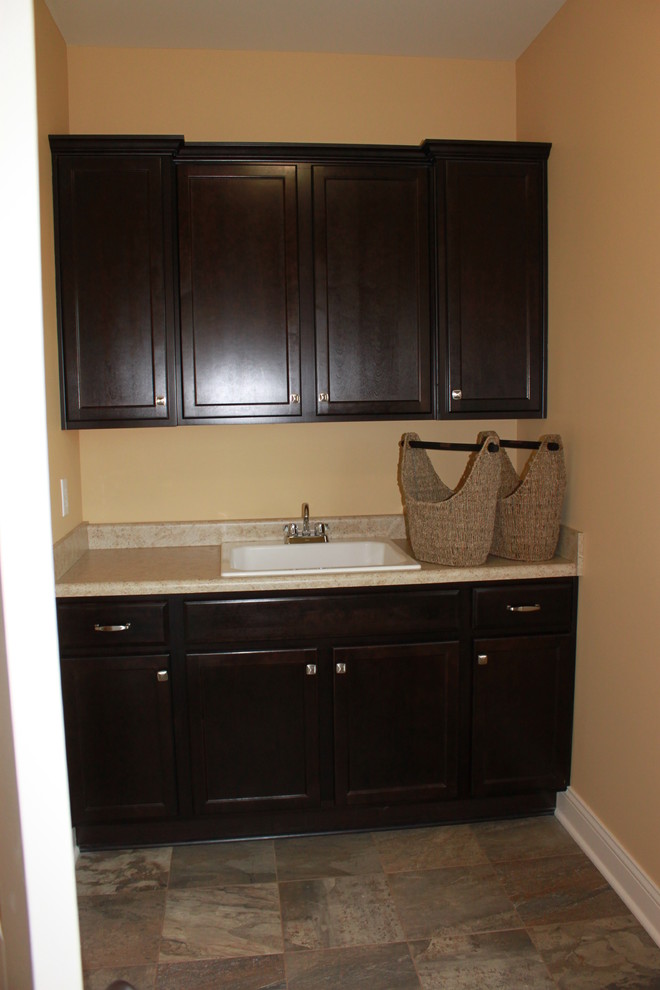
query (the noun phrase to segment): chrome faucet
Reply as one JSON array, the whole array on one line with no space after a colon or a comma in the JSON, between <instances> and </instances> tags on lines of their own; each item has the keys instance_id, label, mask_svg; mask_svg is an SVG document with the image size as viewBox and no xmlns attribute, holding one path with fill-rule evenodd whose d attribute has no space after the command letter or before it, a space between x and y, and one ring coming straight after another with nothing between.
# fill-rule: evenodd
<instances>
[{"instance_id":1,"label":"chrome faucet","mask_svg":"<svg viewBox=\"0 0 660 990\"><path fill-rule=\"evenodd\" d=\"M326 523L320 522L315 524L313 530L310 525L310 520L309 505L305 502L302 506L302 520L299 530L299 524L295 522L288 523L284 527L284 537L286 543L319 542L328 542L328 531L329 527Z\"/></svg>"}]
</instances>

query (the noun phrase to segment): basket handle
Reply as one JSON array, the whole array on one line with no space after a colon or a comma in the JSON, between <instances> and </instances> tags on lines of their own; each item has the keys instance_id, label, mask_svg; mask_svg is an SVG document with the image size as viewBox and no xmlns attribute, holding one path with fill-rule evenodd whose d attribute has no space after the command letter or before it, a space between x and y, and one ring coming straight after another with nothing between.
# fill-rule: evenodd
<instances>
[{"instance_id":1,"label":"basket handle","mask_svg":"<svg viewBox=\"0 0 660 990\"><path fill-rule=\"evenodd\" d=\"M417 436L414 434L406 434L404 438L401 442L401 445L416 449L427 449L451 451L477 452L481 451L485 441L481 443L438 442L415 440L407 440L406 438L410 436ZM488 451L494 453L498 452L499 448L499 443L495 440L491 440L488 445ZM492 434L487 434L486 440L493 436Z\"/></svg>"}]
</instances>

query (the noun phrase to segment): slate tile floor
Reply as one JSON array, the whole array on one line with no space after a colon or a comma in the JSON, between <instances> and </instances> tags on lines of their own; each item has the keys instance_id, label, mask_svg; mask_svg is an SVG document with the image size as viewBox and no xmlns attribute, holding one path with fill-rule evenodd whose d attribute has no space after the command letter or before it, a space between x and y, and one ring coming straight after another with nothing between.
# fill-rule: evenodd
<instances>
[{"instance_id":1,"label":"slate tile floor","mask_svg":"<svg viewBox=\"0 0 660 990\"><path fill-rule=\"evenodd\" d=\"M660 990L660 951L555 818L547 817L512 821L381 832L234 842L80 854L77 871L83 961L86 990L104 990L113 979L126 978L139 990L478 990L554 990Z\"/></svg>"}]
</instances>

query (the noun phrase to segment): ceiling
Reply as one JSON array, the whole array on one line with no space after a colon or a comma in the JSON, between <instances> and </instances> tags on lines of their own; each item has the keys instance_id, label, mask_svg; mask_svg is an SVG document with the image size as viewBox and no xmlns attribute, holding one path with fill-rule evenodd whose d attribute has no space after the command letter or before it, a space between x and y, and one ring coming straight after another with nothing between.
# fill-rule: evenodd
<instances>
[{"instance_id":1,"label":"ceiling","mask_svg":"<svg viewBox=\"0 0 660 990\"><path fill-rule=\"evenodd\" d=\"M66 42L71 45L124 47L185 48L343 53L467 59L516 60L566 0L45 0Z\"/></svg>"}]
</instances>

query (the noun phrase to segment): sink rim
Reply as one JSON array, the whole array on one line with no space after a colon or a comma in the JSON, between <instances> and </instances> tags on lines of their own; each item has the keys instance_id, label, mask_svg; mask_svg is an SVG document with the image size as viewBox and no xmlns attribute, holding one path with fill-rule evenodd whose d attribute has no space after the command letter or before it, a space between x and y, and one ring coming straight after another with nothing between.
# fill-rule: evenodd
<instances>
[{"instance_id":1,"label":"sink rim","mask_svg":"<svg viewBox=\"0 0 660 990\"><path fill-rule=\"evenodd\" d=\"M225 577L257 577L344 573L401 571L421 570L421 564L389 538L360 537L330 540L326 543L285 543L281 540L249 540L229 541L222 544L221 553L221 575ZM276 557L289 555L293 557L302 550L302 556L313 557L327 553L326 548L342 548L348 547L363 548L367 545L383 547L387 560L379 563L368 562L321 564L317 562L309 563L305 562L300 566L282 565L280 561L273 566L238 566L233 559L234 551L251 550L280 551Z\"/></svg>"}]
</instances>

